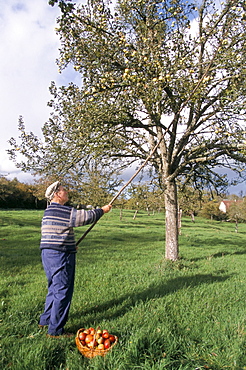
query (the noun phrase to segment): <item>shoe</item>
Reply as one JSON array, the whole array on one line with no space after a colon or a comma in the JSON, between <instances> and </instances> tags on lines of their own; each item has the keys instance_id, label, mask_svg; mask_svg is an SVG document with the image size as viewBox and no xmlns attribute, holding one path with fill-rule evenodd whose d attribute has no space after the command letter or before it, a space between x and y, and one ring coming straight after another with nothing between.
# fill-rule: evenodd
<instances>
[{"instance_id":1,"label":"shoe","mask_svg":"<svg viewBox=\"0 0 246 370\"><path fill-rule=\"evenodd\" d=\"M47 325L42 325L38 324L38 327L41 329L43 329L47 327Z\"/></svg>"},{"instance_id":2,"label":"shoe","mask_svg":"<svg viewBox=\"0 0 246 370\"><path fill-rule=\"evenodd\" d=\"M54 335L46 334L46 337L51 338L70 338L75 336L75 334L71 333L63 333L65 334L58 335Z\"/></svg>"}]
</instances>

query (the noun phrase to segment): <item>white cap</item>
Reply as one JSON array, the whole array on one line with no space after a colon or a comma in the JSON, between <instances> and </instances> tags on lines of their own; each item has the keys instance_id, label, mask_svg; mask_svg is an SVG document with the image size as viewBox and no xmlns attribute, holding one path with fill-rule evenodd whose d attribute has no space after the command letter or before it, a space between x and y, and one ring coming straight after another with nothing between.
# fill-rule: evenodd
<instances>
[{"instance_id":1,"label":"white cap","mask_svg":"<svg viewBox=\"0 0 246 370\"><path fill-rule=\"evenodd\" d=\"M57 181L53 183L46 189L45 196L47 199L52 200L52 197L53 199L55 193L58 189L61 184L59 181Z\"/></svg>"}]
</instances>

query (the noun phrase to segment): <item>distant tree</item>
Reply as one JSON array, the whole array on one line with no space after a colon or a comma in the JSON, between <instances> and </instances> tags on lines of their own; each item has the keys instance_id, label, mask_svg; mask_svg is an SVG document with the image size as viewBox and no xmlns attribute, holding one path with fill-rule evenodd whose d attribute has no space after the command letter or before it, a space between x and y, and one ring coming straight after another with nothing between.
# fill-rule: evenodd
<instances>
[{"instance_id":1,"label":"distant tree","mask_svg":"<svg viewBox=\"0 0 246 370\"><path fill-rule=\"evenodd\" d=\"M122 220L123 216L123 210L127 208L128 200L129 199L127 199L125 194L121 194L121 196L120 194L116 200L115 200L113 204L114 204L114 208L119 208L120 210L120 220Z\"/></svg>"},{"instance_id":2,"label":"distant tree","mask_svg":"<svg viewBox=\"0 0 246 370\"><path fill-rule=\"evenodd\" d=\"M146 183L142 184L138 183L139 184L131 184L131 185L128 190L128 192L130 199L131 199L129 203L132 204L133 208L139 210L147 210L147 213L149 208L148 199L148 194L147 196L148 190L149 192L148 186Z\"/></svg>"},{"instance_id":3,"label":"distant tree","mask_svg":"<svg viewBox=\"0 0 246 370\"><path fill-rule=\"evenodd\" d=\"M235 231L238 232L238 224L241 222L245 222L246 220L246 200L244 197L243 199L239 199L234 201L230 206L227 213L228 213L229 220L231 220L235 221Z\"/></svg>"},{"instance_id":4,"label":"distant tree","mask_svg":"<svg viewBox=\"0 0 246 370\"><path fill-rule=\"evenodd\" d=\"M151 181L144 181L140 178L139 183L132 183L128 190L128 195L129 199L127 203L128 207L132 209L146 210L150 216L151 212L163 210L164 208L164 193L156 183Z\"/></svg>"},{"instance_id":5,"label":"distant tree","mask_svg":"<svg viewBox=\"0 0 246 370\"><path fill-rule=\"evenodd\" d=\"M201 211L198 213L203 217L208 218L212 220L221 220L226 219L226 215L222 212L219 209L219 204L217 200L211 200L213 201L209 201L203 204Z\"/></svg>"},{"instance_id":6,"label":"distant tree","mask_svg":"<svg viewBox=\"0 0 246 370\"><path fill-rule=\"evenodd\" d=\"M239 195L240 198L243 198L244 196L244 191L242 190L240 190Z\"/></svg>"},{"instance_id":7,"label":"distant tree","mask_svg":"<svg viewBox=\"0 0 246 370\"><path fill-rule=\"evenodd\" d=\"M3 208L3 207L7 207L8 200L8 196L9 197L13 194L13 190L10 186L10 182L5 177L1 175L0 178L0 207Z\"/></svg>"},{"instance_id":8,"label":"distant tree","mask_svg":"<svg viewBox=\"0 0 246 370\"><path fill-rule=\"evenodd\" d=\"M36 205L42 203L44 207L47 206L48 202L48 201L45 197L45 192L48 186L54 182L56 181L60 181L61 179L55 175L53 176L40 176L33 179L32 188L32 192L35 197L35 201Z\"/></svg>"},{"instance_id":9,"label":"distant tree","mask_svg":"<svg viewBox=\"0 0 246 370\"><path fill-rule=\"evenodd\" d=\"M38 205L34 194L35 192L33 185L31 185L20 182L15 177L13 180L9 180L2 176L0 179L0 207L3 208L43 208L44 203L40 202Z\"/></svg>"},{"instance_id":10,"label":"distant tree","mask_svg":"<svg viewBox=\"0 0 246 370\"><path fill-rule=\"evenodd\" d=\"M119 178L120 172L114 168L107 165L104 165L96 160L90 160L84 164L83 170L76 166L72 171L65 174L54 174L47 176L41 176L35 179L34 178L33 194L39 199L44 199L45 190L52 182L59 181L65 186L69 192L69 200L68 204L72 204L76 206L82 205L85 206L90 204L97 205L101 205L110 200L114 193L121 184L123 180Z\"/></svg>"},{"instance_id":11,"label":"distant tree","mask_svg":"<svg viewBox=\"0 0 246 370\"><path fill-rule=\"evenodd\" d=\"M96 160L90 160L89 162L84 164L83 172L79 170L74 172L70 179L64 178L68 181L68 185L70 189L70 199L72 203L77 204L84 204L82 205L89 204L95 206L101 206L108 202L112 199L123 180L119 178L120 172L113 167L107 164L100 163Z\"/></svg>"},{"instance_id":12,"label":"distant tree","mask_svg":"<svg viewBox=\"0 0 246 370\"><path fill-rule=\"evenodd\" d=\"M185 186L187 187L182 188L182 190L178 191L178 196L179 208L182 209L183 213L190 216L191 217L193 222L195 221L194 216L195 218L195 214L197 214L201 208L202 202L202 197L203 193L197 189L194 189L196 188L189 186Z\"/></svg>"}]
</instances>

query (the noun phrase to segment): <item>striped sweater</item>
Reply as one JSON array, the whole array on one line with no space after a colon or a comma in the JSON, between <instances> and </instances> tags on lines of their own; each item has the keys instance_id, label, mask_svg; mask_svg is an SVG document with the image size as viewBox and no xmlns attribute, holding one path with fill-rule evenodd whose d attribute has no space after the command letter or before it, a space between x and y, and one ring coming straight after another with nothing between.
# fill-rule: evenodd
<instances>
[{"instance_id":1,"label":"striped sweater","mask_svg":"<svg viewBox=\"0 0 246 370\"><path fill-rule=\"evenodd\" d=\"M89 211L81 210L77 210L74 208L67 206L61 205L58 203L52 202L46 209L42 220L40 249L53 249L66 252L76 252L76 248L73 227L81 226L93 223L99 219L103 214L103 209L98 209Z\"/></svg>"}]
</instances>

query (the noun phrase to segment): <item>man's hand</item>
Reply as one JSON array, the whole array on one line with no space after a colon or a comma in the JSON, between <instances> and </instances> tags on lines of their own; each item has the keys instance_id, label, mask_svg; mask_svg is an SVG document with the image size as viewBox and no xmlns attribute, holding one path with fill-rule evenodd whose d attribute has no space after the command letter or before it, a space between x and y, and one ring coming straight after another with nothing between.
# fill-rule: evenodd
<instances>
[{"instance_id":1,"label":"man's hand","mask_svg":"<svg viewBox=\"0 0 246 370\"><path fill-rule=\"evenodd\" d=\"M112 205L109 204L104 206L103 205L102 209L104 213L108 213L112 208Z\"/></svg>"}]
</instances>

